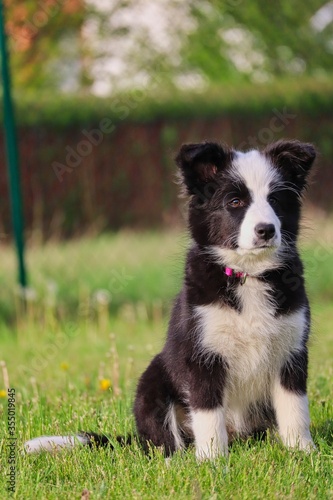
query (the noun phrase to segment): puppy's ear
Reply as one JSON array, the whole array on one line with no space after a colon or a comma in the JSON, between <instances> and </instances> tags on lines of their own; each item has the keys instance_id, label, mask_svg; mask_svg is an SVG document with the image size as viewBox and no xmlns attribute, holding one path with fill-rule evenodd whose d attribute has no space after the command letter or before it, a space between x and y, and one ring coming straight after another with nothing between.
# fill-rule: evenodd
<instances>
[{"instance_id":1,"label":"puppy's ear","mask_svg":"<svg viewBox=\"0 0 333 500\"><path fill-rule=\"evenodd\" d=\"M316 157L316 151L313 145L309 143L303 143L297 140L281 140L266 147L264 153L272 162L277 168L281 170L285 178L291 182L292 182L301 192L306 185L308 175Z\"/></svg>"},{"instance_id":2,"label":"puppy's ear","mask_svg":"<svg viewBox=\"0 0 333 500\"><path fill-rule=\"evenodd\" d=\"M188 194L195 194L202 193L204 187L209 183L213 183L218 172L222 170L232 160L232 151L225 146L214 143L205 142L197 144L187 144L183 145L175 159L176 163L180 169L182 179Z\"/></svg>"}]
</instances>

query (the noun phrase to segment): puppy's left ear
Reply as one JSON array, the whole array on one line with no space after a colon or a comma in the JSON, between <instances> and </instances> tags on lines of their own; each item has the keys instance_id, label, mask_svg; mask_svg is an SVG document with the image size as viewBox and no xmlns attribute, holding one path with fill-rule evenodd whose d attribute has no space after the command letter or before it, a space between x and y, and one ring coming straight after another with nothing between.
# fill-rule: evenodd
<instances>
[{"instance_id":1,"label":"puppy's left ear","mask_svg":"<svg viewBox=\"0 0 333 500\"><path fill-rule=\"evenodd\" d=\"M228 147L215 143L205 142L197 144L184 144L181 148L175 159L176 163L180 169L184 185L188 194L196 195L202 192L208 184L213 184L217 175L232 159L232 151Z\"/></svg>"},{"instance_id":2,"label":"puppy's left ear","mask_svg":"<svg viewBox=\"0 0 333 500\"><path fill-rule=\"evenodd\" d=\"M301 192L306 185L308 175L316 157L316 151L313 145L309 143L303 143L297 140L281 140L267 146L263 152L272 162L277 168L281 170L285 178L291 181Z\"/></svg>"}]
</instances>

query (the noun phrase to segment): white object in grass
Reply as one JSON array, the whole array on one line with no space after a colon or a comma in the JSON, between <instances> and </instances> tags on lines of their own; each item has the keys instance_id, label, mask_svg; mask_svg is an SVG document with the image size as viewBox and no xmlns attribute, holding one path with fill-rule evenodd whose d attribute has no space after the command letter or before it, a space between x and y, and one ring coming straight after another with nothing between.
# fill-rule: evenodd
<instances>
[{"instance_id":1,"label":"white object in grass","mask_svg":"<svg viewBox=\"0 0 333 500\"><path fill-rule=\"evenodd\" d=\"M88 443L88 438L80 435L74 435L72 436L41 436L25 442L24 444L24 448L27 453L37 453L43 451L51 452L54 451L59 451L63 449L71 449L78 445L78 444L85 445Z\"/></svg>"}]
</instances>

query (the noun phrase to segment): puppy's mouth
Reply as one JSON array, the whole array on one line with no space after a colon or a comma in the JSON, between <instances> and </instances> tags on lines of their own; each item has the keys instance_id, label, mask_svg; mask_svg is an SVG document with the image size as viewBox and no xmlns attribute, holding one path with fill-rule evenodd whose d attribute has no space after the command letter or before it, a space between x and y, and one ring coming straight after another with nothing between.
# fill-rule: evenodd
<instances>
[{"instance_id":1,"label":"puppy's mouth","mask_svg":"<svg viewBox=\"0 0 333 500\"><path fill-rule=\"evenodd\" d=\"M254 246L251 250L260 250L258 251L265 249L277 249L278 247L278 245L276 244L270 243L272 244L265 243L267 244L262 244Z\"/></svg>"},{"instance_id":2,"label":"puppy's mouth","mask_svg":"<svg viewBox=\"0 0 333 500\"><path fill-rule=\"evenodd\" d=\"M238 247L236 251L237 251L238 254L243 255L257 255L265 253L272 253L276 251L279 247L279 245L274 244L270 244L265 244L259 245L249 248L244 248Z\"/></svg>"}]
</instances>

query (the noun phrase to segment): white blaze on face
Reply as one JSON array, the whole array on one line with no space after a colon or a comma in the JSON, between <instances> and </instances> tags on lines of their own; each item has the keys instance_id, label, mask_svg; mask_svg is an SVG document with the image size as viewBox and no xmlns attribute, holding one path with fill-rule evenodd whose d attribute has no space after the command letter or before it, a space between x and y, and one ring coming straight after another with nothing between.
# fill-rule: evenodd
<instances>
[{"instance_id":1,"label":"white blaze on face","mask_svg":"<svg viewBox=\"0 0 333 500\"><path fill-rule=\"evenodd\" d=\"M279 174L269 163L264 156L257 151L252 151L245 153L237 153L234 163L237 178L244 182L250 193L251 201L241 225L238 239L239 253L256 248L257 235L254 228L259 224L273 224L275 228L275 238L269 243L277 249L281 243L280 221L268 201L268 196L270 192L272 184L280 181Z\"/></svg>"}]
</instances>

